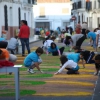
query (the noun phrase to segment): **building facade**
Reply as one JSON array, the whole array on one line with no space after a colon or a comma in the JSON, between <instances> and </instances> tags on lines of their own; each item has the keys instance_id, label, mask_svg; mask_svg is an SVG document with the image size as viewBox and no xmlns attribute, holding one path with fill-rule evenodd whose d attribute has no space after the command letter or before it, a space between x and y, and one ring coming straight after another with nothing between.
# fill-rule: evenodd
<instances>
[{"instance_id":1,"label":"building facade","mask_svg":"<svg viewBox=\"0 0 100 100\"><path fill-rule=\"evenodd\" d=\"M75 17L75 20L72 20L72 21L74 25L74 28L79 21L80 21L81 25L83 22L87 22L88 26L89 29L92 30L95 28L97 28L100 23L100 0L71 0L72 2L72 9L71 14L72 12L72 18Z\"/></svg>"},{"instance_id":2,"label":"building facade","mask_svg":"<svg viewBox=\"0 0 100 100\"><path fill-rule=\"evenodd\" d=\"M0 0L0 32L0 36L2 36L2 32L1 32L2 30L6 30L7 32L7 39L8 39L16 35L17 33L18 35L18 31L20 27L20 21L23 20L27 20L28 24L29 28L30 26L31 34L32 37L33 33L33 27L34 29L33 22L33 6L34 0Z\"/></svg>"},{"instance_id":3,"label":"building facade","mask_svg":"<svg viewBox=\"0 0 100 100\"><path fill-rule=\"evenodd\" d=\"M56 27L60 27L62 30L64 27L64 30L66 26L70 25L71 11L71 5L70 0L37 0L37 5L34 5L34 25L35 27L33 28L40 28L40 27L48 29L55 30L58 28Z\"/></svg>"}]
</instances>

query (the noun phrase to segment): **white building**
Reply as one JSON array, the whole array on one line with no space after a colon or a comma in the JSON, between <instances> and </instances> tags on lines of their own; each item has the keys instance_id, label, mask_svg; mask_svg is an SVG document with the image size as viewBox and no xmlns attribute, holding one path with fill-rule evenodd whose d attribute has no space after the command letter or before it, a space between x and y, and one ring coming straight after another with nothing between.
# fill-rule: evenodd
<instances>
[{"instance_id":1,"label":"white building","mask_svg":"<svg viewBox=\"0 0 100 100\"><path fill-rule=\"evenodd\" d=\"M62 29L69 25L70 25L71 11L71 5L70 0L37 0L37 5L34 5L33 9L34 11L34 25L35 27L33 28L39 28L41 27L49 29L56 30L58 26L59 27Z\"/></svg>"},{"instance_id":2,"label":"white building","mask_svg":"<svg viewBox=\"0 0 100 100\"><path fill-rule=\"evenodd\" d=\"M87 22L88 26L89 29L92 30L95 28L97 28L100 23L100 0L72 0L72 18L75 17L75 20L73 20L74 27L78 22L79 20L82 25L82 22Z\"/></svg>"},{"instance_id":3,"label":"white building","mask_svg":"<svg viewBox=\"0 0 100 100\"><path fill-rule=\"evenodd\" d=\"M30 26L31 31L33 31L33 26L34 28L33 23L33 6L34 0L0 0L0 36L2 35L1 31L4 30L6 30L8 32L7 37L8 39L13 36L15 36L16 32L16 30L18 30L20 26L20 21L23 20L27 20L28 24L29 28ZM31 32L31 35L33 35L33 32Z\"/></svg>"}]
</instances>

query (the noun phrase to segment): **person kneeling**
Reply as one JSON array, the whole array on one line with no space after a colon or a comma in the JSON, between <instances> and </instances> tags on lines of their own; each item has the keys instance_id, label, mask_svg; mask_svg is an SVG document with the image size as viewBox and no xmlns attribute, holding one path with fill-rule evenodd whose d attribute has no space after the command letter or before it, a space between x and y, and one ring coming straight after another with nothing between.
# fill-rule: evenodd
<instances>
[{"instance_id":1,"label":"person kneeling","mask_svg":"<svg viewBox=\"0 0 100 100\"><path fill-rule=\"evenodd\" d=\"M68 58L64 55L63 54L60 58L60 59L62 66L58 71L58 72L55 73L55 75L60 73L65 69L69 70L67 72L67 74L79 74L78 69L79 71L79 65L78 67L77 63L72 60L68 60Z\"/></svg>"},{"instance_id":2,"label":"person kneeling","mask_svg":"<svg viewBox=\"0 0 100 100\"><path fill-rule=\"evenodd\" d=\"M44 72L42 71L41 71L39 66L42 62L41 58L39 57L42 53L43 55L43 49L39 47L38 47L35 52L30 53L25 59L24 62L24 66L28 68L28 72L32 73L36 73L32 70L36 67L42 74Z\"/></svg>"}]
</instances>

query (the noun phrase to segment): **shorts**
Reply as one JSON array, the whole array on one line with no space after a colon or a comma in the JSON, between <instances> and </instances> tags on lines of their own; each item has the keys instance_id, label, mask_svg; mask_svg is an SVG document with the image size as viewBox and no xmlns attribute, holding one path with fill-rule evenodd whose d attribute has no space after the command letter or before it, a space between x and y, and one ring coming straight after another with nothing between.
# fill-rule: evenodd
<instances>
[{"instance_id":1,"label":"shorts","mask_svg":"<svg viewBox=\"0 0 100 100\"><path fill-rule=\"evenodd\" d=\"M24 67L28 67L31 68L34 64L36 62L31 62L31 64L32 65L28 66L24 64L26 66ZM38 63L42 63L42 59L40 57L38 60Z\"/></svg>"},{"instance_id":2,"label":"shorts","mask_svg":"<svg viewBox=\"0 0 100 100\"><path fill-rule=\"evenodd\" d=\"M77 64L76 68L74 68L72 69L78 71L79 70L79 66Z\"/></svg>"}]
</instances>

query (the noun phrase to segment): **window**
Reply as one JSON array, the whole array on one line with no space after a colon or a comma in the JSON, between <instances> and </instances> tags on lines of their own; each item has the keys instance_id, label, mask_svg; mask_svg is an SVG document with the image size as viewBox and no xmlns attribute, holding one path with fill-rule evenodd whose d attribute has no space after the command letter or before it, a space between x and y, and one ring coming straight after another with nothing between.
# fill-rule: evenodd
<instances>
[{"instance_id":1,"label":"window","mask_svg":"<svg viewBox=\"0 0 100 100\"><path fill-rule=\"evenodd\" d=\"M35 0L32 0L32 4L36 3L35 2Z\"/></svg>"},{"instance_id":2,"label":"window","mask_svg":"<svg viewBox=\"0 0 100 100\"><path fill-rule=\"evenodd\" d=\"M82 15L82 24L83 22L83 13Z\"/></svg>"},{"instance_id":3,"label":"window","mask_svg":"<svg viewBox=\"0 0 100 100\"><path fill-rule=\"evenodd\" d=\"M26 13L24 13L24 20L26 20Z\"/></svg>"},{"instance_id":4,"label":"window","mask_svg":"<svg viewBox=\"0 0 100 100\"><path fill-rule=\"evenodd\" d=\"M31 0L28 0L28 3L31 4Z\"/></svg>"},{"instance_id":5,"label":"window","mask_svg":"<svg viewBox=\"0 0 100 100\"><path fill-rule=\"evenodd\" d=\"M98 17L97 20L98 24L97 22L97 25L99 28L100 21L100 17Z\"/></svg>"},{"instance_id":6,"label":"window","mask_svg":"<svg viewBox=\"0 0 100 100\"><path fill-rule=\"evenodd\" d=\"M100 2L98 2L98 8L100 8Z\"/></svg>"},{"instance_id":7,"label":"window","mask_svg":"<svg viewBox=\"0 0 100 100\"><path fill-rule=\"evenodd\" d=\"M96 1L94 1L94 9L96 9Z\"/></svg>"},{"instance_id":8,"label":"window","mask_svg":"<svg viewBox=\"0 0 100 100\"><path fill-rule=\"evenodd\" d=\"M40 17L45 17L45 7L40 7Z\"/></svg>"},{"instance_id":9,"label":"window","mask_svg":"<svg viewBox=\"0 0 100 100\"><path fill-rule=\"evenodd\" d=\"M88 24L88 16L87 18L87 26Z\"/></svg>"},{"instance_id":10,"label":"window","mask_svg":"<svg viewBox=\"0 0 100 100\"><path fill-rule=\"evenodd\" d=\"M19 27L20 29L20 25L21 17L21 12L19 7L18 9L18 21Z\"/></svg>"},{"instance_id":11,"label":"window","mask_svg":"<svg viewBox=\"0 0 100 100\"><path fill-rule=\"evenodd\" d=\"M5 30L8 30L8 14L7 9L7 5L5 5L4 8L4 14L5 26Z\"/></svg>"},{"instance_id":12,"label":"window","mask_svg":"<svg viewBox=\"0 0 100 100\"><path fill-rule=\"evenodd\" d=\"M69 13L69 9L67 8L63 8L62 10L62 14L68 14Z\"/></svg>"}]
</instances>

